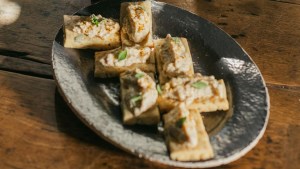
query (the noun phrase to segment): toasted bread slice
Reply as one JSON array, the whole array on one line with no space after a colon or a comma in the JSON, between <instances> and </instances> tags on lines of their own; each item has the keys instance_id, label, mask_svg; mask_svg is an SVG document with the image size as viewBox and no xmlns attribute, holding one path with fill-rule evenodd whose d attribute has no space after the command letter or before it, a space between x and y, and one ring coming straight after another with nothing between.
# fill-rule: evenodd
<instances>
[{"instance_id":1,"label":"toasted bread slice","mask_svg":"<svg viewBox=\"0 0 300 169\"><path fill-rule=\"evenodd\" d=\"M212 158L214 155L212 147L210 143L209 138L204 126L202 118L199 111L193 110L195 109L190 109L188 114L186 117L178 119L178 110L180 112L179 105L172 110L168 113L163 116L166 142L168 146L170 152L170 156L172 160L185 161L191 161L206 160ZM184 133L188 133L189 132L189 136ZM187 114L186 110L184 113ZM188 129L189 131L185 131Z\"/></svg>"},{"instance_id":2,"label":"toasted bread slice","mask_svg":"<svg viewBox=\"0 0 300 169\"><path fill-rule=\"evenodd\" d=\"M119 27L118 31L110 34L107 34L103 37L96 36L92 37L91 37L86 34L82 33L78 33L73 30L75 25L79 22L84 20L88 20L90 16L80 16L64 15L64 47L69 48L85 49L89 48L90 49L107 50L116 48L120 46L121 45L120 38L120 29Z\"/></svg>"},{"instance_id":3,"label":"toasted bread slice","mask_svg":"<svg viewBox=\"0 0 300 169\"><path fill-rule=\"evenodd\" d=\"M151 1L146 0L148 1L136 2L125 2L121 4L120 16L121 32L121 37L122 45L125 46L133 46L136 44L143 46L153 47L152 22L152 18ZM128 21L128 15L127 7L131 4L137 4L141 6L143 10L145 10L148 15L148 19L150 23L149 22L149 27L150 31L149 32L144 39L140 42L136 42L129 38L128 33L128 29L127 31L126 25Z\"/></svg>"},{"instance_id":4,"label":"toasted bread slice","mask_svg":"<svg viewBox=\"0 0 300 169\"><path fill-rule=\"evenodd\" d=\"M155 61L154 54L152 49L149 50L151 50L149 58L146 61L146 63L134 63L128 66L110 66L104 65L101 63L101 59L104 59L110 53L117 53L123 50L120 48L116 48L118 49L115 49L107 51L103 51L95 52L95 67L94 76L97 77L103 78L108 77L115 77L119 76L120 73L137 68L142 70L143 71L147 72L151 72L155 73L156 69L155 68ZM133 47L127 47L130 48L135 48Z\"/></svg>"},{"instance_id":5,"label":"toasted bread slice","mask_svg":"<svg viewBox=\"0 0 300 169\"><path fill-rule=\"evenodd\" d=\"M174 79L162 86L162 92L158 98L158 104L161 111L165 112L169 111L179 104L179 103L184 102L191 108L198 110L201 112L210 112L220 110L229 110L229 105L227 97L226 88L223 80L217 80L212 76L202 76L196 73L195 76L188 79L198 78L197 81L201 81L201 83L205 83L205 88L199 89L192 87L191 80L187 80L183 83L177 84L175 88L173 88L174 84L172 84ZM184 93L184 98L181 98L178 93ZM183 77L178 77L177 80ZM190 83L188 88L187 83ZM179 89L180 88L183 90L179 91ZM170 97L171 94L174 97Z\"/></svg>"},{"instance_id":6,"label":"toasted bread slice","mask_svg":"<svg viewBox=\"0 0 300 169\"><path fill-rule=\"evenodd\" d=\"M121 106L123 114L123 123L126 125L142 124L143 125L154 125L159 123L160 119L160 114L156 103L152 107L138 115L136 115L132 112L128 108L125 102L126 96L127 95L128 95L130 91L129 88L134 87L129 84L125 82L124 77L126 72L120 74L121 94ZM148 74L154 81L154 76L152 73L148 73Z\"/></svg>"},{"instance_id":7,"label":"toasted bread slice","mask_svg":"<svg viewBox=\"0 0 300 169\"><path fill-rule=\"evenodd\" d=\"M157 69L159 76L159 83L162 85L169 81L172 77L176 77L182 75L189 76L193 76L194 72L193 64L191 55L187 39L185 38L174 37L174 38L178 38L178 40L180 40L184 46L185 50L185 54L187 61L185 64L188 64L189 68L186 72L178 74L174 73L173 75L167 74L167 72L163 70L164 63L163 62L162 57L160 53L162 46L165 43L166 39L158 39L154 41L154 45L155 47L154 51L157 64Z\"/></svg>"}]
</instances>

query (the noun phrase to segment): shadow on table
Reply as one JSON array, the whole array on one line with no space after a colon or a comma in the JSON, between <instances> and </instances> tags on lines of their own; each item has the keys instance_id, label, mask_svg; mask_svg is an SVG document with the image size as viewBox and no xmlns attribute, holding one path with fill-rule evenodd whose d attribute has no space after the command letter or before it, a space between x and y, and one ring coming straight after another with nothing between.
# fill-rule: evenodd
<instances>
[{"instance_id":1,"label":"shadow on table","mask_svg":"<svg viewBox=\"0 0 300 169\"><path fill-rule=\"evenodd\" d=\"M128 168L135 169L146 168L144 169L155 168L174 169L174 167L166 166L154 163L149 162L149 161L134 157L133 155L124 152L102 139L97 135L82 122L77 117L68 106L67 104L59 92L56 87L55 94L55 112L58 130L68 135L85 143L94 145L98 147L102 153L97 153L98 160L94 160L94 164L91 166L96 166L100 168ZM109 163L113 161L116 162Z\"/></svg>"},{"instance_id":2,"label":"shadow on table","mask_svg":"<svg viewBox=\"0 0 300 169\"><path fill-rule=\"evenodd\" d=\"M56 88L55 93L55 112L58 130L71 136L75 138L90 144L99 145L97 146L101 145L101 147L105 147L109 149L116 149L116 148L104 140L102 139L97 135L90 129L81 122L68 106L61 95L60 94Z\"/></svg>"}]
</instances>

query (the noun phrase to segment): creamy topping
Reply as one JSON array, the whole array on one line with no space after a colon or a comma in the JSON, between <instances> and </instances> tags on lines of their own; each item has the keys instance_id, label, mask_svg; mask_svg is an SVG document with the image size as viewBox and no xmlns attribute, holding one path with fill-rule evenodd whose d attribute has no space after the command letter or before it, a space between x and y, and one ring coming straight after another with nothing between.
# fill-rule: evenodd
<instances>
[{"instance_id":1,"label":"creamy topping","mask_svg":"<svg viewBox=\"0 0 300 169\"><path fill-rule=\"evenodd\" d=\"M163 86L163 92L162 97L164 97L168 99L172 99L179 102L184 102L188 105L192 103L195 99L208 99L214 97L218 97L222 99L224 99L225 95L223 94L224 90L224 86L219 83L218 82L213 76L202 76L199 74L195 74L194 77L183 77L173 78L167 83Z\"/></svg>"},{"instance_id":2,"label":"creamy topping","mask_svg":"<svg viewBox=\"0 0 300 169\"><path fill-rule=\"evenodd\" d=\"M118 49L106 54L106 55L99 60L102 65L107 66L117 66L121 67L124 66L128 66L132 65L136 63L146 63L151 54L151 49L148 47L144 47L137 46L133 47L125 47L124 50ZM121 59L119 58L120 54L123 50L124 52L122 53L124 53Z\"/></svg>"},{"instance_id":3,"label":"creamy topping","mask_svg":"<svg viewBox=\"0 0 300 169\"><path fill-rule=\"evenodd\" d=\"M154 80L146 73L140 70L141 69L137 69L131 72L127 72L125 76L124 77L124 82L126 85L128 89L125 98L125 102L128 108L132 111L135 116L137 116L146 111L155 105L158 95L155 84Z\"/></svg>"},{"instance_id":4,"label":"creamy topping","mask_svg":"<svg viewBox=\"0 0 300 169\"><path fill-rule=\"evenodd\" d=\"M119 23L116 22L111 19L105 18L100 15L92 15L89 17L83 17L85 18L79 21L74 25L73 32L80 34L83 34L91 38L96 37L105 38L109 36L111 36L118 32L120 30L120 26Z\"/></svg>"},{"instance_id":5,"label":"creamy topping","mask_svg":"<svg viewBox=\"0 0 300 169\"><path fill-rule=\"evenodd\" d=\"M129 39L135 42L135 43L139 43L144 40L149 33L150 31L150 18L147 12L143 6L138 3L130 3L127 8L128 17L124 19L124 23Z\"/></svg>"},{"instance_id":6,"label":"creamy topping","mask_svg":"<svg viewBox=\"0 0 300 169\"><path fill-rule=\"evenodd\" d=\"M179 106L175 108L170 112L169 119L165 119L165 123L168 124L172 124L167 129L169 133L177 142L186 144L187 146L191 147L195 147L198 143L198 135L195 121L190 115L190 113L185 104L181 103Z\"/></svg>"},{"instance_id":7,"label":"creamy topping","mask_svg":"<svg viewBox=\"0 0 300 169\"><path fill-rule=\"evenodd\" d=\"M159 53L161 60L163 64L163 70L166 75L170 77L173 77L179 75L186 75L190 69L191 61L187 55L187 53L185 47L180 38L176 37L172 37L170 36L172 35L168 34L165 40L160 49Z\"/></svg>"}]
</instances>

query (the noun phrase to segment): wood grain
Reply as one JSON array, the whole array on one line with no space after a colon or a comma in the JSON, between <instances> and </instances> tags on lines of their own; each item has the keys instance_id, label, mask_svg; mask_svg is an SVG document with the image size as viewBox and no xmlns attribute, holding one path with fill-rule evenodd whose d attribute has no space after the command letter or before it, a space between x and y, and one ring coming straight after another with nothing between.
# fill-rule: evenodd
<instances>
[{"instance_id":1,"label":"wood grain","mask_svg":"<svg viewBox=\"0 0 300 169\"><path fill-rule=\"evenodd\" d=\"M269 0L272 1L282 3L294 4L295 5L300 5L300 1L298 0Z\"/></svg>"},{"instance_id":2,"label":"wood grain","mask_svg":"<svg viewBox=\"0 0 300 169\"><path fill-rule=\"evenodd\" d=\"M84 0L43 1L41 0L34 1L30 0L18 0L17 2L8 0L0 1L0 63L1 61L0 69L43 77L52 78L51 61L51 49L52 43L58 30L62 26L63 20L63 14L71 14L75 12L79 9L90 4L90 1ZM10 19L6 17L14 15L17 18L15 22L8 24L5 22ZM38 64L43 63L45 64Z\"/></svg>"},{"instance_id":3,"label":"wood grain","mask_svg":"<svg viewBox=\"0 0 300 169\"><path fill-rule=\"evenodd\" d=\"M300 82L300 47L299 49L300 43L300 6L290 3L279 3L274 1L248 0L238 1L240 0L224 0L220 1L214 0L183 0L179 1L175 0L159 0L175 5L192 12L200 16L213 22L237 40L253 59L261 71L267 83L282 85L299 86ZM294 1L295 3L300 1Z\"/></svg>"},{"instance_id":4,"label":"wood grain","mask_svg":"<svg viewBox=\"0 0 300 169\"><path fill-rule=\"evenodd\" d=\"M51 61L48 59L46 59L41 57L30 55L28 54L30 53L24 52L20 52L12 50L10 50L0 49L0 55L13 57L16 58L24 59L34 61L40 63L51 64Z\"/></svg>"},{"instance_id":5,"label":"wood grain","mask_svg":"<svg viewBox=\"0 0 300 169\"><path fill-rule=\"evenodd\" d=\"M11 57L0 55L0 70L5 70L25 74L42 77L47 78L51 78L52 80L52 69L51 65L45 64L40 63L28 60L21 59L13 57Z\"/></svg>"},{"instance_id":6,"label":"wood grain","mask_svg":"<svg viewBox=\"0 0 300 169\"><path fill-rule=\"evenodd\" d=\"M295 91L287 89L280 88L268 87L270 95L271 101L270 99L271 104L270 117L266 132L261 140L258 145L243 158L223 168L230 168L233 166L239 168L247 169L256 168L270 169L279 168L292 168L296 169L300 164L299 157L300 153L300 147L299 143L292 143L300 137L299 133L294 133L300 126L299 122L300 120L299 108L300 104L300 90ZM286 162L296 158L299 158L291 164L298 164L293 166Z\"/></svg>"},{"instance_id":7,"label":"wood grain","mask_svg":"<svg viewBox=\"0 0 300 169\"><path fill-rule=\"evenodd\" d=\"M81 7L89 4L89 1L79 0L48 1L36 0L4 0L16 3L21 6L22 11L17 21L10 25L4 26L0 24L0 68L7 71L0 71L0 169L6 169L35 168L33 169L58 168L111 169L115 168L128 169L173 168L149 162L135 157L116 148L100 138L84 125L71 111L56 90L55 83L52 79L33 77L34 76L51 76L49 66L40 63L50 63L50 54L52 41L62 22L62 14L71 14ZM300 55L300 6L299 0L246 0L242 1L236 0L161 0L188 10L213 22L223 29L238 41L245 50L249 53L260 69L268 85L271 103L270 118L266 133L256 147L242 158L230 164L217 168L224 169L242 168L247 169L266 169L283 168L296 169L300 164L299 154L300 150L299 140L300 118ZM19 72L12 73L8 71Z\"/></svg>"},{"instance_id":8,"label":"wood grain","mask_svg":"<svg viewBox=\"0 0 300 169\"><path fill-rule=\"evenodd\" d=\"M15 6L19 6L20 10L20 13L16 21L8 25L3 25L0 21L0 49L11 50L22 52L25 52L31 55L36 56L50 60L52 42L58 30L61 26L63 22L63 14L71 14L75 12L79 9L90 4L90 0L62 0L64 1L54 0L47 1L41 0L3 0L8 2L4 5L0 5L0 11L6 11L2 8L11 8L11 13L15 12L17 14ZM0 13L0 17L4 17L5 13Z\"/></svg>"},{"instance_id":9,"label":"wood grain","mask_svg":"<svg viewBox=\"0 0 300 169\"><path fill-rule=\"evenodd\" d=\"M213 22L237 40L241 45L251 56L260 69L267 83L280 85L299 86L300 82L300 59L299 55L300 51L300 24L299 20L300 16L298 0L275 1L247 0L242 1L236 0L224 0L220 1L212 0L160 0L180 7L192 12ZM22 8L21 14L16 22L10 25L4 26L0 26L0 50L13 50L27 53L26 58L37 60L38 57L43 58L45 63L50 63L50 55L52 42L57 31L62 24L62 14L71 14L81 7L89 4L89 2L82 0L50 1L27 1L21 0L17 2Z\"/></svg>"},{"instance_id":10,"label":"wood grain","mask_svg":"<svg viewBox=\"0 0 300 169\"><path fill-rule=\"evenodd\" d=\"M0 168L96 168L137 168L173 168L152 163L132 156L116 148L99 138L79 121L67 106L60 96L56 91L54 81L28 76L0 71L0 96L1 100L0 105L0 119L2 126L0 129ZM290 167L295 167L288 162L293 159L293 164L299 164L299 155L300 149L298 141L299 136L298 132L299 126L300 116L298 108L300 104L300 90L295 90L268 87L272 102L270 121L264 136L257 146L244 157L237 161L219 168L243 168L247 169L254 168L263 168L268 169Z\"/></svg>"}]
</instances>

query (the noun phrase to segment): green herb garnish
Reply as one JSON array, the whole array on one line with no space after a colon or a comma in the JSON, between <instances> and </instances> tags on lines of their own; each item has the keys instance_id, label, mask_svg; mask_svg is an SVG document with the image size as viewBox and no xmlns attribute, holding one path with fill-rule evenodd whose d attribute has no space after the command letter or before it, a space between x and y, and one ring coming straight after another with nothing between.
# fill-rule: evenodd
<instances>
[{"instance_id":1,"label":"green herb garnish","mask_svg":"<svg viewBox=\"0 0 300 169\"><path fill-rule=\"evenodd\" d=\"M92 17L91 20L92 24L96 25L97 27L99 24L99 20L94 14L90 17Z\"/></svg>"},{"instance_id":2,"label":"green herb garnish","mask_svg":"<svg viewBox=\"0 0 300 169\"><path fill-rule=\"evenodd\" d=\"M142 95L138 94L140 95L135 96L130 99L130 101L134 106L136 102L142 100Z\"/></svg>"},{"instance_id":3,"label":"green herb garnish","mask_svg":"<svg viewBox=\"0 0 300 169\"><path fill-rule=\"evenodd\" d=\"M162 91L160 86L159 83L156 87L157 90L160 95L162 94Z\"/></svg>"},{"instance_id":4,"label":"green herb garnish","mask_svg":"<svg viewBox=\"0 0 300 169\"><path fill-rule=\"evenodd\" d=\"M181 117L183 118L178 119L175 124L177 126L175 127L181 128L182 127L184 122L186 121L186 117Z\"/></svg>"},{"instance_id":5,"label":"green herb garnish","mask_svg":"<svg viewBox=\"0 0 300 169\"><path fill-rule=\"evenodd\" d=\"M200 89L205 87L208 86L206 83L199 81L192 83L192 85L191 86L195 88Z\"/></svg>"},{"instance_id":6,"label":"green herb garnish","mask_svg":"<svg viewBox=\"0 0 300 169\"><path fill-rule=\"evenodd\" d=\"M120 53L118 55L118 61L120 61L126 59L127 54L127 50L122 50L124 51L120 51Z\"/></svg>"},{"instance_id":7,"label":"green herb garnish","mask_svg":"<svg viewBox=\"0 0 300 169\"><path fill-rule=\"evenodd\" d=\"M137 73L136 75L135 73L135 77L138 79L143 77L145 75L142 73Z\"/></svg>"},{"instance_id":8,"label":"green herb garnish","mask_svg":"<svg viewBox=\"0 0 300 169\"><path fill-rule=\"evenodd\" d=\"M172 38L177 45L180 41L181 40L177 37L174 37Z\"/></svg>"}]
</instances>

